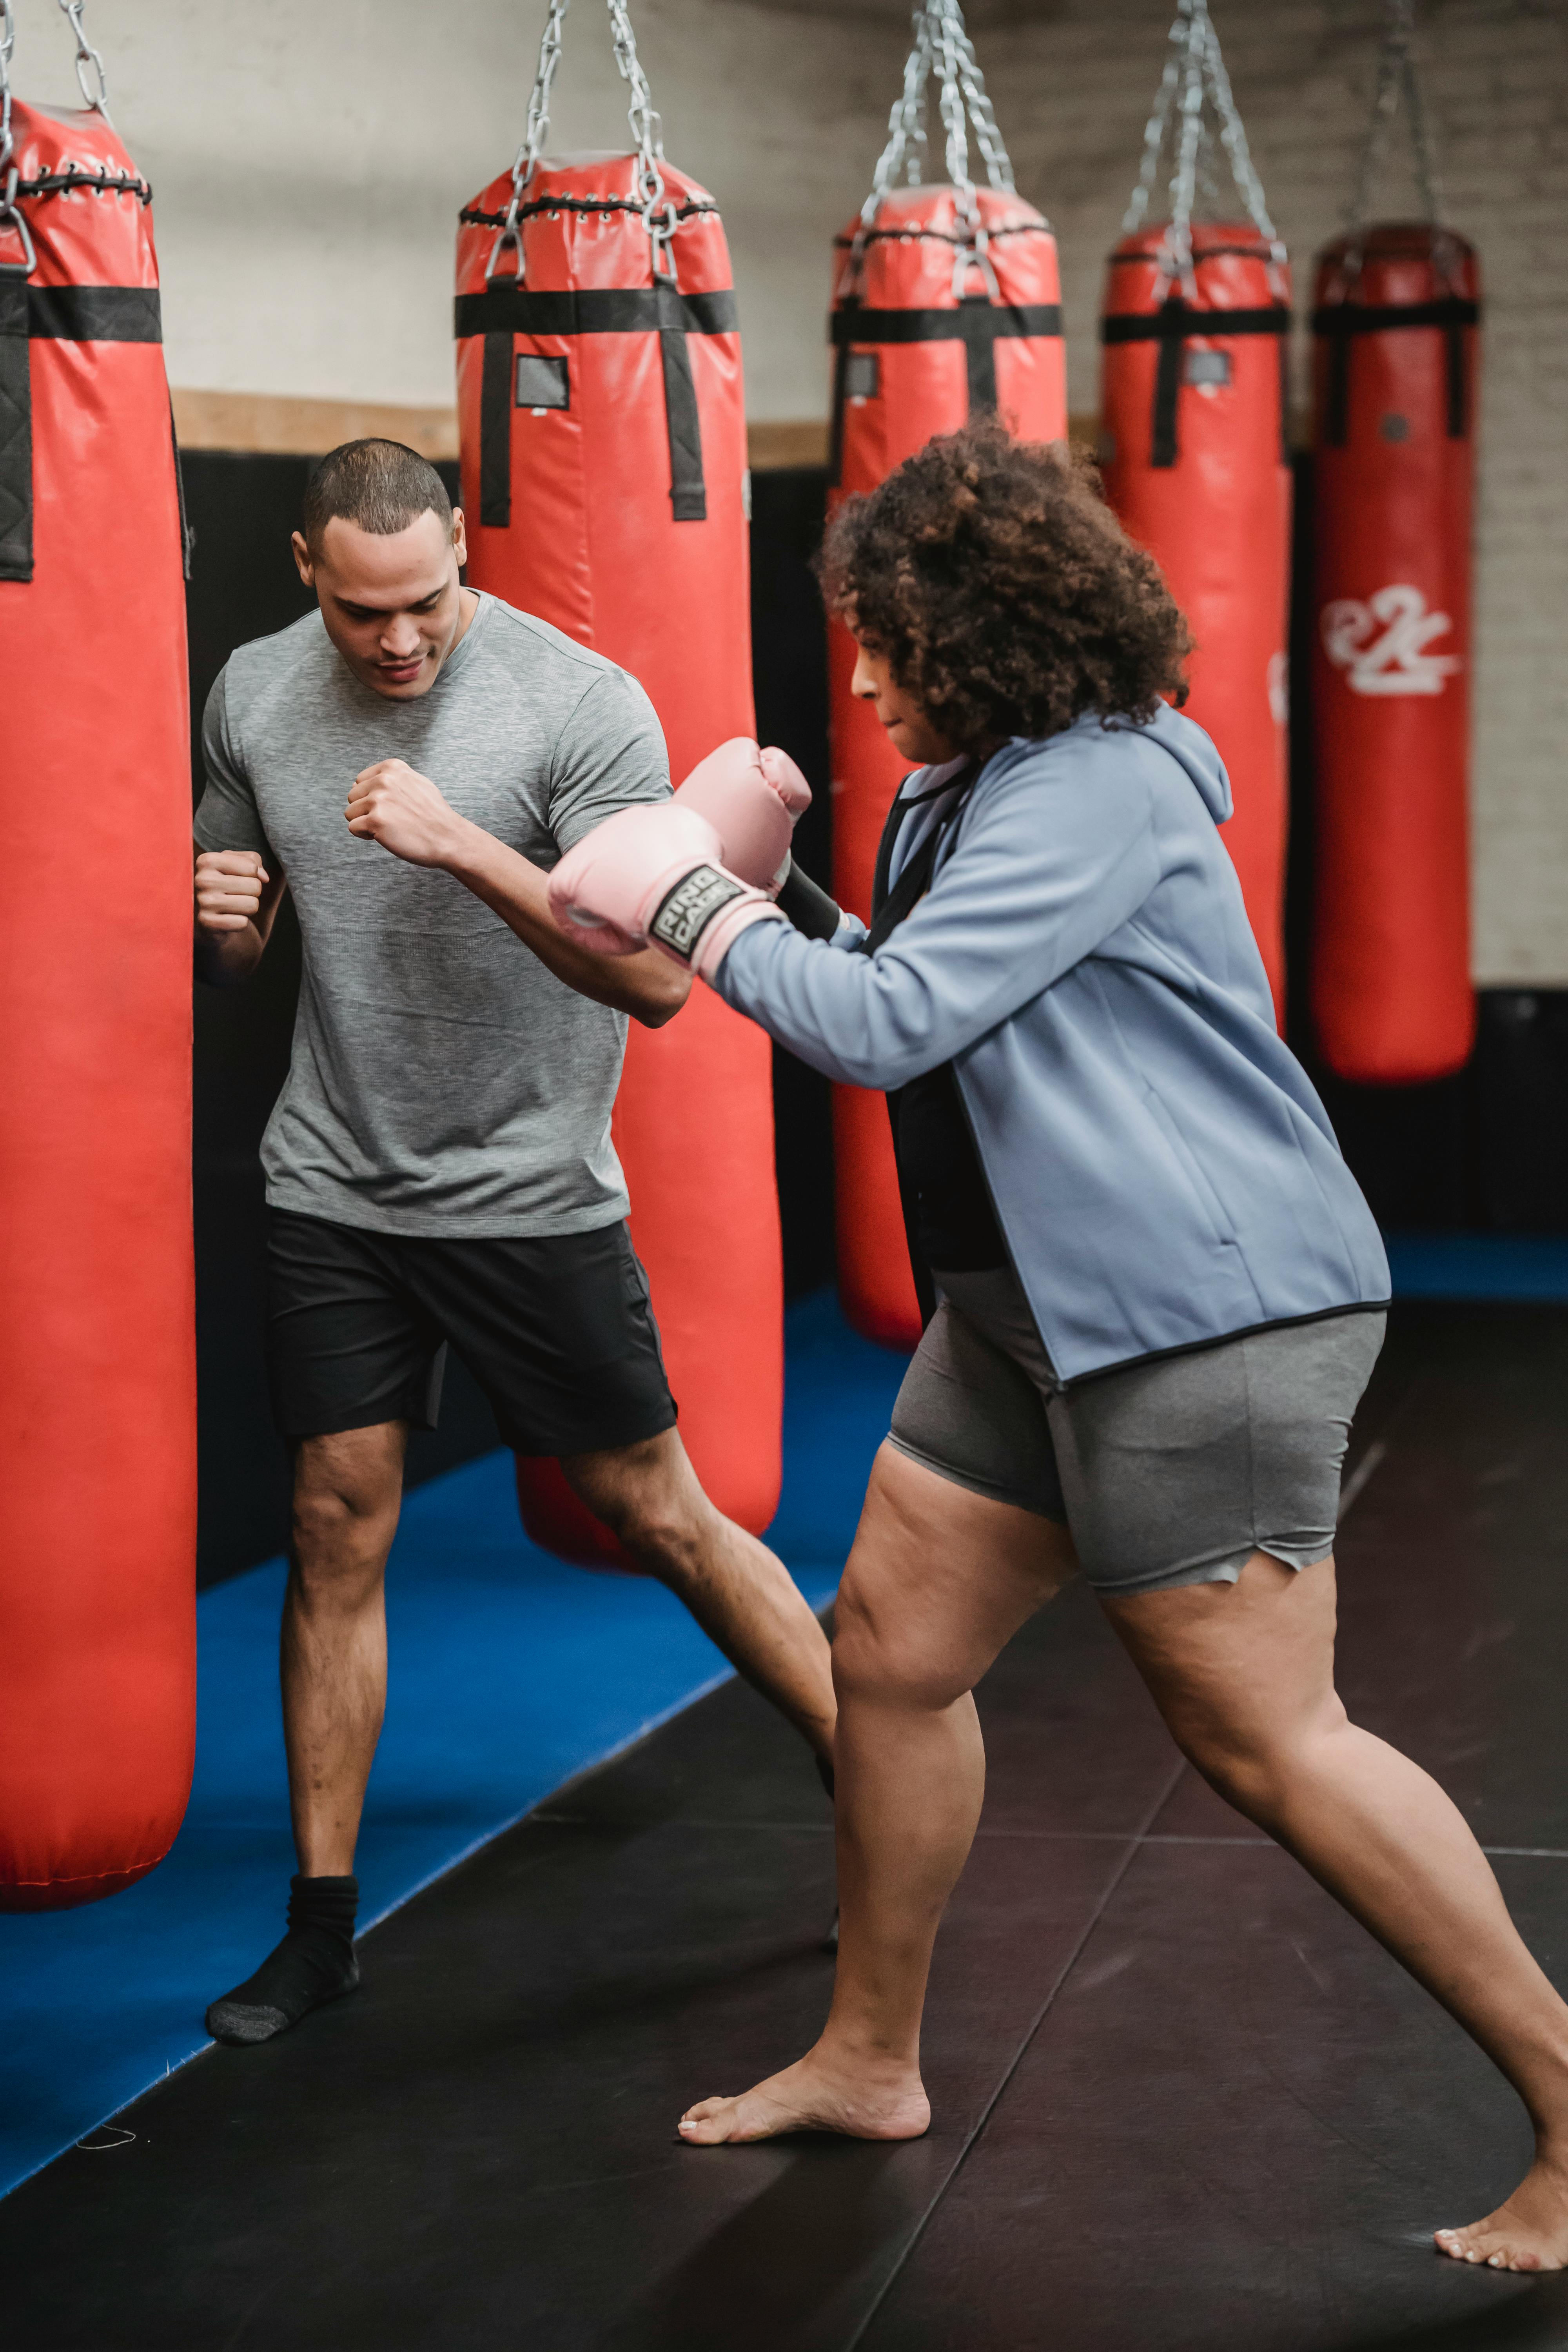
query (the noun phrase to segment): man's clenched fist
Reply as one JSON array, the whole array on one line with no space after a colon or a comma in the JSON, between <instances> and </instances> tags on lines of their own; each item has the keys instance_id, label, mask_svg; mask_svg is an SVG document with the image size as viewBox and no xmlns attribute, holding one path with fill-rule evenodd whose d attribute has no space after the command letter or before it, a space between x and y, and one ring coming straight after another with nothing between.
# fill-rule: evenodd
<instances>
[{"instance_id":1,"label":"man's clenched fist","mask_svg":"<svg viewBox=\"0 0 1568 2352\"><path fill-rule=\"evenodd\" d=\"M344 811L351 832L363 839L374 840L404 860L421 866L440 866L450 863L465 833L473 831L450 807L437 786L399 758L374 762L354 780Z\"/></svg>"},{"instance_id":2,"label":"man's clenched fist","mask_svg":"<svg viewBox=\"0 0 1568 2352\"><path fill-rule=\"evenodd\" d=\"M258 915L269 877L259 854L249 851L203 851L196 856L195 867L195 916L198 929L212 933L243 931Z\"/></svg>"}]
</instances>

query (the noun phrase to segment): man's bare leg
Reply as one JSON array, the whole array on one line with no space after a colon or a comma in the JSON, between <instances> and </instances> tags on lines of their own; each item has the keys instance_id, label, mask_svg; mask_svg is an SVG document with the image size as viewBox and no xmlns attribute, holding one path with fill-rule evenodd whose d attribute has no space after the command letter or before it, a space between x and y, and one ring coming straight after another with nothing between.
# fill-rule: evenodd
<instances>
[{"instance_id":1,"label":"man's bare leg","mask_svg":"<svg viewBox=\"0 0 1568 2352\"><path fill-rule=\"evenodd\" d=\"M807 1602L775 1554L717 1511L698 1481L677 1430L629 1446L565 1457L561 1467L573 1489L645 1570L670 1588L741 1675L784 1713L825 1761L833 1762L836 1708L827 1641Z\"/></svg>"},{"instance_id":2,"label":"man's bare leg","mask_svg":"<svg viewBox=\"0 0 1568 2352\"><path fill-rule=\"evenodd\" d=\"M353 1865L363 1797L384 1710L386 1675L384 1571L398 1517L406 1424L400 1422L303 1441L295 1451L292 1542L279 1646L284 1725L299 1872L291 1886L286 1935L252 1976L211 2004L205 2021L216 2040L245 2045L270 2040L319 2006L353 1990L360 1981L353 1941L358 1894Z\"/></svg>"},{"instance_id":3,"label":"man's bare leg","mask_svg":"<svg viewBox=\"0 0 1568 2352\"><path fill-rule=\"evenodd\" d=\"M384 1570L399 1516L407 1424L400 1421L301 1441L295 1454L292 1538L280 1641L280 1674L292 1822L300 1873L307 1877L351 1875L364 1792L384 1717L386 1685Z\"/></svg>"},{"instance_id":4,"label":"man's bare leg","mask_svg":"<svg viewBox=\"0 0 1568 2352\"><path fill-rule=\"evenodd\" d=\"M1072 1575L1076 1562L1065 1528L946 1481L885 1444L875 1462L860 1525L838 1597L833 1661L839 1704L837 1814L842 1930L832 2010L820 2041L801 2061L742 2096L703 2099L682 2118L680 2135L690 2145L755 2139L796 2127L827 2128L872 2138L914 2137L927 2129L930 2111L920 2075L920 2023L935 1930L972 1843L984 1790L984 1758L971 1689L1014 1632Z\"/></svg>"},{"instance_id":5,"label":"man's bare leg","mask_svg":"<svg viewBox=\"0 0 1568 2352\"><path fill-rule=\"evenodd\" d=\"M1568 2010L1517 1935L1489 1864L1458 1809L1424 1770L1349 1720L1333 1686L1335 1582L1332 1560L1296 1573L1259 1552L1248 1561L1238 1582L1179 1588L1105 1604L1184 1751L1223 1796L1292 1853L1456 2018L1520 2092L1536 2131L1537 2159L1522 2184L1499 2210L1476 2225L1436 2233L1440 2250L1460 2260L1525 2271L1568 2266Z\"/></svg>"}]
</instances>

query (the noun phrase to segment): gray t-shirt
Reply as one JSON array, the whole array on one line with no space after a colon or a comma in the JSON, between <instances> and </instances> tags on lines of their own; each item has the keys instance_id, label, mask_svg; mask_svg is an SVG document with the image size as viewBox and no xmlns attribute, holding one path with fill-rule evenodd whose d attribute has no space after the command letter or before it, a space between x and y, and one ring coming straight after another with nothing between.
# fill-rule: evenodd
<instances>
[{"instance_id":1,"label":"gray t-shirt","mask_svg":"<svg viewBox=\"0 0 1568 2352\"><path fill-rule=\"evenodd\" d=\"M587 1231L619 1220L629 1205L609 1128L625 1044L626 1019L560 982L491 910L447 873L412 866L348 832L343 807L353 777L379 759L399 757L434 782L455 809L545 868L616 808L668 795L668 760L648 698L630 676L542 622L487 595L426 697L393 702L357 682L329 641L319 613L236 651L211 691L203 722L206 782L194 826L201 848L257 850L285 871L301 925L303 973L289 1076L263 1138L262 1159L271 1204L342 1224L416 1236L509 1236Z\"/></svg>"}]
</instances>

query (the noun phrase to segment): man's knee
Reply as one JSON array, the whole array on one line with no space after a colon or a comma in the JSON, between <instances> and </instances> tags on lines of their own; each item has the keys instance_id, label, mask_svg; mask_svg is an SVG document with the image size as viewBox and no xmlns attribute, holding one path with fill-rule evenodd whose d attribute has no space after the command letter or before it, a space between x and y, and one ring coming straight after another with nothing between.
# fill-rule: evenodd
<instances>
[{"instance_id":1,"label":"man's knee","mask_svg":"<svg viewBox=\"0 0 1568 2352\"><path fill-rule=\"evenodd\" d=\"M563 1469L573 1489L639 1564L654 1575L678 1581L692 1570L700 1558L715 1516L689 1472L678 1443L662 1438L563 1462Z\"/></svg>"},{"instance_id":2,"label":"man's knee","mask_svg":"<svg viewBox=\"0 0 1568 2352\"><path fill-rule=\"evenodd\" d=\"M342 1440L309 1440L297 1450L291 1511L295 1572L308 1584L331 1584L342 1577L363 1577L368 1560L378 1568L395 1530L401 1497L401 1448L389 1444L346 1443Z\"/></svg>"}]
</instances>

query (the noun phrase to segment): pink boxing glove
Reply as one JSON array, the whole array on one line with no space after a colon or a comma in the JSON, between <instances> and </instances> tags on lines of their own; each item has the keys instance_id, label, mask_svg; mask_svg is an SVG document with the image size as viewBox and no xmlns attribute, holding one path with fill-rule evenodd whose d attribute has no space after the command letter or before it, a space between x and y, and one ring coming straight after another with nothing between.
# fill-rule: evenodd
<instances>
[{"instance_id":1,"label":"pink boxing glove","mask_svg":"<svg viewBox=\"0 0 1568 2352\"><path fill-rule=\"evenodd\" d=\"M550 908L556 925L584 946L608 955L626 955L652 943L680 965L710 981L737 931L762 916L783 920L767 897L724 868L717 830L696 812L673 803L622 809L583 838L552 872L549 886Z\"/></svg>"},{"instance_id":2,"label":"pink boxing glove","mask_svg":"<svg viewBox=\"0 0 1568 2352\"><path fill-rule=\"evenodd\" d=\"M811 803L810 788L789 755L773 747L760 749L752 740L736 738L724 742L698 764L675 793L675 805L704 816L719 833L724 864L745 882L775 897L788 870L794 825Z\"/></svg>"}]
</instances>

